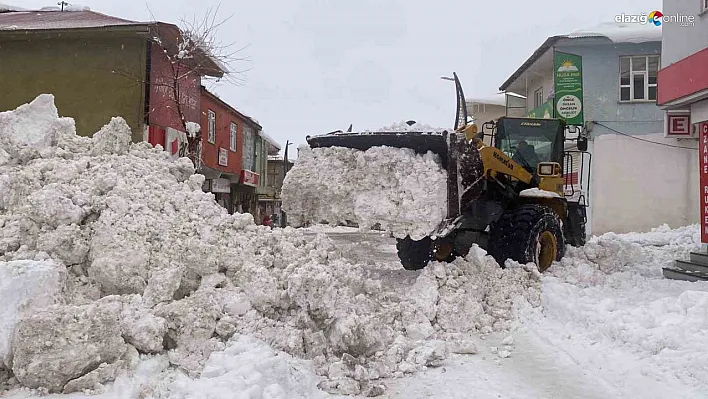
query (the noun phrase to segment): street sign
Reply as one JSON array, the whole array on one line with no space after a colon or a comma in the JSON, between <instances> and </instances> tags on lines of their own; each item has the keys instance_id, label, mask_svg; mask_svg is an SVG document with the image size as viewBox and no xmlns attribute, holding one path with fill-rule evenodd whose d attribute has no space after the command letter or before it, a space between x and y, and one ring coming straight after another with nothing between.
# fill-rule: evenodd
<instances>
[{"instance_id":1,"label":"street sign","mask_svg":"<svg viewBox=\"0 0 708 399\"><path fill-rule=\"evenodd\" d=\"M689 137L691 136L691 132L690 113L680 113L676 114L667 114L667 136L682 136Z\"/></svg>"},{"instance_id":2,"label":"street sign","mask_svg":"<svg viewBox=\"0 0 708 399\"><path fill-rule=\"evenodd\" d=\"M701 226L701 242L708 245L708 122L704 122L699 125L699 149L700 177L700 190L701 218L700 222Z\"/></svg>"}]
</instances>

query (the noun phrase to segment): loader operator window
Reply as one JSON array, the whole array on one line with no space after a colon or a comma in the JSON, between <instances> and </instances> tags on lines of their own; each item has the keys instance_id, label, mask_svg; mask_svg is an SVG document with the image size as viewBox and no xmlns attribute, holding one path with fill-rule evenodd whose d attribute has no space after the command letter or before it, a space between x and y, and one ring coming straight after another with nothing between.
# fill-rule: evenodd
<instances>
[{"instance_id":1,"label":"loader operator window","mask_svg":"<svg viewBox=\"0 0 708 399\"><path fill-rule=\"evenodd\" d=\"M522 166L531 173L535 175L538 162L562 162L562 153L563 143L562 138L559 134L560 124L556 121L540 120L536 121L522 118L504 118L497 127L495 146L511 157L513 161Z\"/></svg>"}]
</instances>

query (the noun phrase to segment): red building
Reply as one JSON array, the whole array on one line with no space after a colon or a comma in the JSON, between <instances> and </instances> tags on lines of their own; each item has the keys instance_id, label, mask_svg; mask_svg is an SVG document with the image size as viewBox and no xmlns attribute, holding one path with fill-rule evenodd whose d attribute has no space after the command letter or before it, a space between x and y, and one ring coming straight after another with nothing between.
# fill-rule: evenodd
<instances>
[{"instance_id":1,"label":"red building","mask_svg":"<svg viewBox=\"0 0 708 399\"><path fill-rule=\"evenodd\" d=\"M186 122L200 123L200 89L202 76L222 77L225 72L220 65L203 50L195 47L189 57L178 58L180 43L187 40L176 26L162 23L154 23L151 27L152 40L147 43L147 68L145 124L147 125L144 139L154 145L160 144L176 157L184 154L187 144Z\"/></svg>"},{"instance_id":2,"label":"red building","mask_svg":"<svg viewBox=\"0 0 708 399\"><path fill-rule=\"evenodd\" d=\"M260 174L254 172L251 167L244 167L244 160L252 157L254 135L263 129L260 125L250 118L241 113L202 86L200 90L202 153L202 167L199 172L206 175L205 190L214 193L217 201L231 213L242 212L256 214L257 195L256 190L260 183Z\"/></svg>"}]
</instances>

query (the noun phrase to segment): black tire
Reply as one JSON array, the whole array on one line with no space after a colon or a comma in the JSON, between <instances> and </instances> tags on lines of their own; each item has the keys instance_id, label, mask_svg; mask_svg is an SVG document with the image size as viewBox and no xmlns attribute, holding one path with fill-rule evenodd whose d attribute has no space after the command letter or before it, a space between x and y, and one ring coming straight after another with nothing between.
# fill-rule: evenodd
<instances>
[{"instance_id":1,"label":"black tire","mask_svg":"<svg viewBox=\"0 0 708 399\"><path fill-rule=\"evenodd\" d=\"M432 241L430 237L426 237L419 241L414 241L408 236L402 240L397 238L397 253L402 265L405 270L419 270L424 268L432 258Z\"/></svg>"},{"instance_id":2,"label":"black tire","mask_svg":"<svg viewBox=\"0 0 708 399\"><path fill-rule=\"evenodd\" d=\"M545 271L554 261L560 261L565 254L566 244L561 221L557 214L549 207L533 204L528 204L506 212L490 227L489 240L489 254L503 267L506 260L511 259L522 264L531 262L536 264L541 272ZM541 255L538 252L539 241L541 245Z\"/></svg>"}]
</instances>

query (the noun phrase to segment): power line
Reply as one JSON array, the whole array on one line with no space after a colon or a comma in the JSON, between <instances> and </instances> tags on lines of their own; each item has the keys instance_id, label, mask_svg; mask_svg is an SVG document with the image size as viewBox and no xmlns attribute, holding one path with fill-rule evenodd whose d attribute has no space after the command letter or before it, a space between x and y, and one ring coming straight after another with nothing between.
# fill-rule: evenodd
<instances>
[{"instance_id":1,"label":"power line","mask_svg":"<svg viewBox=\"0 0 708 399\"><path fill-rule=\"evenodd\" d=\"M595 124L599 125L613 132L630 138L649 143L668 147L698 151L697 148L686 147L673 145L665 143L661 143L649 140L644 139L634 136L621 132L599 122L595 122Z\"/></svg>"}]
</instances>

